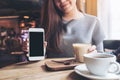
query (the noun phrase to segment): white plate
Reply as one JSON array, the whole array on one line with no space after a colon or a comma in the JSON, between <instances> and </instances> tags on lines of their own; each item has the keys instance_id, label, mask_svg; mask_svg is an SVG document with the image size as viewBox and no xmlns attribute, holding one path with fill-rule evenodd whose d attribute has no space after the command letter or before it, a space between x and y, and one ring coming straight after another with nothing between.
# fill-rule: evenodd
<instances>
[{"instance_id":1,"label":"white plate","mask_svg":"<svg viewBox=\"0 0 120 80\"><path fill-rule=\"evenodd\" d=\"M98 80L98 79L105 80L109 80L118 79L119 80L120 78L120 74L116 74L108 73L107 75L103 76L99 76L91 74L86 67L86 65L85 64L81 64L81 65L76 66L74 69L76 73L87 78Z\"/></svg>"}]
</instances>

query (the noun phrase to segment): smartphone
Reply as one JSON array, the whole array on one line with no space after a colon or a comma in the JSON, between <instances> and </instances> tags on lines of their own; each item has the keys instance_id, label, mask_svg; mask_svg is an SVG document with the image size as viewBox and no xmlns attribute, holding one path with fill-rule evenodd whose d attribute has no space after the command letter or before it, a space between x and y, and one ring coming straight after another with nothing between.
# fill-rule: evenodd
<instances>
[{"instance_id":1,"label":"smartphone","mask_svg":"<svg viewBox=\"0 0 120 80\"><path fill-rule=\"evenodd\" d=\"M44 49L44 29L42 28L29 28L28 32L29 34L29 59L30 61L43 60L45 58Z\"/></svg>"}]
</instances>

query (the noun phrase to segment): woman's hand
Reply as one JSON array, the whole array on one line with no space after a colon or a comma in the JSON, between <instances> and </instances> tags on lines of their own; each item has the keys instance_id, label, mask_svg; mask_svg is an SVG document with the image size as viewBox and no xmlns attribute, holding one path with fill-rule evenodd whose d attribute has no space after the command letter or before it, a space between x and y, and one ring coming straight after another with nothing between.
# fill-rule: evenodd
<instances>
[{"instance_id":1,"label":"woman's hand","mask_svg":"<svg viewBox=\"0 0 120 80\"><path fill-rule=\"evenodd\" d=\"M97 53L96 47L97 46L93 45L88 49L88 53L93 53L93 52Z\"/></svg>"},{"instance_id":2,"label":"woman's hand","mask_svg":"<svg viewBox=\"0 0 120 80\"><path fill-rule=\"evenodd\" d=\"M23 51L28 52L29 52L29 40L26 40L23 44L23 49L22 47ZM48 42L44 41L44 52L46 52L47 43Z\"/></svg>"},{"instance_id":3,"label":"woman's hand","mask_svg":"<svg viewBox=\"0 0 120 80\"><path fill-rule=\"evenodd\" d=\"M44 43L44 55L46 52L47 42L45 40Z\"/></svg>"}]
</instances>

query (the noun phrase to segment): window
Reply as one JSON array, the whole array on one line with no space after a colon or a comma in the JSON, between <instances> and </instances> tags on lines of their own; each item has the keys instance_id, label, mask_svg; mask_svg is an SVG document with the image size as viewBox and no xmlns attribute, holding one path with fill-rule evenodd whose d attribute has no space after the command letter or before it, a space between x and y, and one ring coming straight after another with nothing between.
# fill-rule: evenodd
<instances>
[{"instance_id":1,"label":"window","mask_svg":"<svg viewBox=\"0 0 120 80\"><path fill-rule=\"evenodd\" d=\"M120 0L98 0L98 18L101 20L102 26L104 29L106 35L106 39L119 39L120 41L120 8L119 10L120 4Z\"/></svg>"}]
</instances>

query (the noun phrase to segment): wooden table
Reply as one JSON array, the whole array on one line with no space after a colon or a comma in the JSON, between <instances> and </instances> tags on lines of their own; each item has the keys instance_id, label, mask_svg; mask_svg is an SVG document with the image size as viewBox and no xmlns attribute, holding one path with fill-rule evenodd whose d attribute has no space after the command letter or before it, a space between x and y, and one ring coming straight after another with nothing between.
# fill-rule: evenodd
<instances>
[{"instance_id":1,"label":"wooden table","mask_svg":"<svg viewBox=\"0 0 120 80\"><path fill-rule=\"evenodd\" d=\"M45 61L52 60L50 59L46 59L42 61L31 62L23 63L19 63L15 64L2 68L0 68L0 80L90 80L88 79L83 77L75 73L74 70L70 70L58 71L47 71L45 67Z\"/></svg>"}]
</instances>

